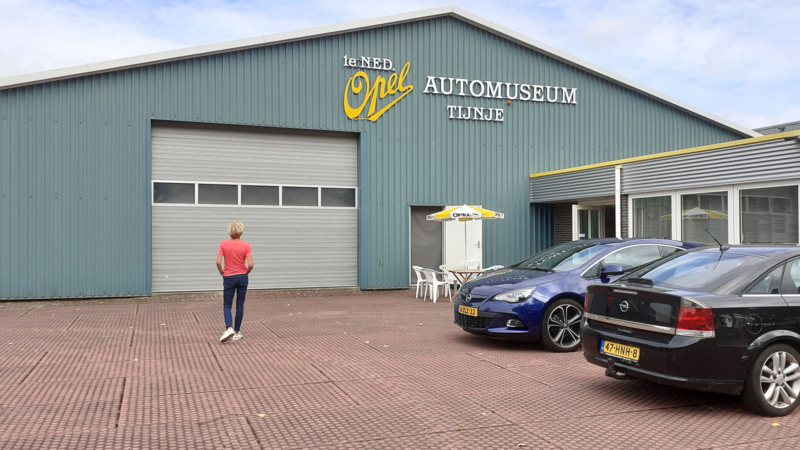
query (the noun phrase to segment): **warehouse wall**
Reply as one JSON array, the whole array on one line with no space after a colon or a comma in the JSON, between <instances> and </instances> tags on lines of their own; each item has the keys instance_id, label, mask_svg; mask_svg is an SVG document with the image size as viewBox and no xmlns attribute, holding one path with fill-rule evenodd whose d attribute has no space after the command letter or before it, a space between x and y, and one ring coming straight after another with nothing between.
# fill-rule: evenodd
<instances>
[{"instance_id":1,"label":"warehouse wall","mask_svg":"<svg viewBox=\"0 0 800 450\"><path fill-rule=\"evenodd\" d=\"M546 240L531 220L552 220L550 215L531 214L528 174L651 153L739 139L734 133L450 17L190 59L0 91L0 255L0 298L21 298L144 295L150 293L150 179L149 126L151 119L362 132L360 140L359 282L362 288L402 287L408 285L408 204L473 204L504 212L506 220L484 223L484 261L495 265L519 261ZM407 61L411 62L408 81L415 89L375 122L347 119L342 106L344 86L357 69L342 67L343 54L379 56L392 59L398 68ZM423 94L426 75L577 87L577 105L519 102ZM504 123L447 119L447 104L505 108Z\"/></svg>"}]
</instances>

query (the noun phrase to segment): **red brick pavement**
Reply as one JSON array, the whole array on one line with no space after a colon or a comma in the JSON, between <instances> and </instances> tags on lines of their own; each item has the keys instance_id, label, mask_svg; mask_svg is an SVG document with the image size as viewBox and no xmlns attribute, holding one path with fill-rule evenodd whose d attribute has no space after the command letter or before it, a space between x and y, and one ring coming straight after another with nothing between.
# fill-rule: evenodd
<instances>
[{"instance_id":1,"label":"red brick pavement","mask_svg":"<svg viewBox=\"0 0 800 450\"><path fill-rule=\"evenodd\" d=\"M221 301L210 296L184 301L108 304L68 302L61 306L43 303L41 307L4 303L0 309L0 449L335 449L717 449L800 448L800 413L774 420L743 413L736 398L692 392L636 381L623 382L603 377L603 370L585 363L580 353L554 355L538 347L488 340L466 334L452 323L452 303L421 302L405 291L392 294L295 298L253 298L247 301L241 342L218 343L222 327Z\"/></svg>"}]
</instances>

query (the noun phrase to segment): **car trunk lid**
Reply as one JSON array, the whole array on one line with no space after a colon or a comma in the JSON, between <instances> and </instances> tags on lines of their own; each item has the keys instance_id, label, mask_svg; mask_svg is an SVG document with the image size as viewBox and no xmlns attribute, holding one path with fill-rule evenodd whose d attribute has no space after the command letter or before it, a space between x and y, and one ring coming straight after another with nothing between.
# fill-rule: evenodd
<instances>
[{"instance_id":1,"label":"car trunk lid","mask_svg":"<svg viewBox=\"0 0 800 450\"><path fill-rule=\"evenodd\" d=\"M588 303L587 318L635 330L674 334L681 305L682 297L673 292L666 291L655 287L612 286L592 286L588 289L587 298ZM633 334L642 334L635 331Z\"/></svg>"}]
</instances>

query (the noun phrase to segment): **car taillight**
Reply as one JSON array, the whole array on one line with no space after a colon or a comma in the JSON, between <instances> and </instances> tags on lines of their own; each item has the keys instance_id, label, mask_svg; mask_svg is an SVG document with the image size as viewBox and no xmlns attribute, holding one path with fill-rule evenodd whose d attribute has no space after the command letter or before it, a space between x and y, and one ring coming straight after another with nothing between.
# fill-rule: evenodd
<instances>
[{"instance_id":1,"label":"car taillight","mask_svg":"<svg viewBox=\"0 0 800 450\"><path fill-rule=\"evenodd\" d=\"M676 335L703 338L710 338L714 337L714 319L712 309L706 305L696 300L688 298L682 298L680 308L678 314L678 319L676 329Z\"/></svg>"}]
</instances>

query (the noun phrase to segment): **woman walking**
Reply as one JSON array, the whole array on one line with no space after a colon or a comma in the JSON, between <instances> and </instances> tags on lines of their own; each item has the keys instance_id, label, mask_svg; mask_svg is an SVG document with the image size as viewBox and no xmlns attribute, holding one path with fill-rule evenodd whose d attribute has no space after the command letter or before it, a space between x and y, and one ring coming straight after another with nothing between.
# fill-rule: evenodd
<instances>
[{"instance_id":1,"label":"woman walking","mask_svg":"<svg viewBox=\"0 0 800 450\"><path fill-rule=\"evenodd\" d=\"M227 229L230 239L221 241L216 260L216 265L223 278L224 298L223 309L226 329L220 338L220 342L225 342L231 339L239 341L243 336L240 330L244 309L244 305L248 283L248 275L253 268L252 250L250 244L240 239L244 229L243 223L239 220L230 224ZM235 322L233 322L231 311L234 295L236 295L236 311Z\"/></svg>"}]
</instances>

